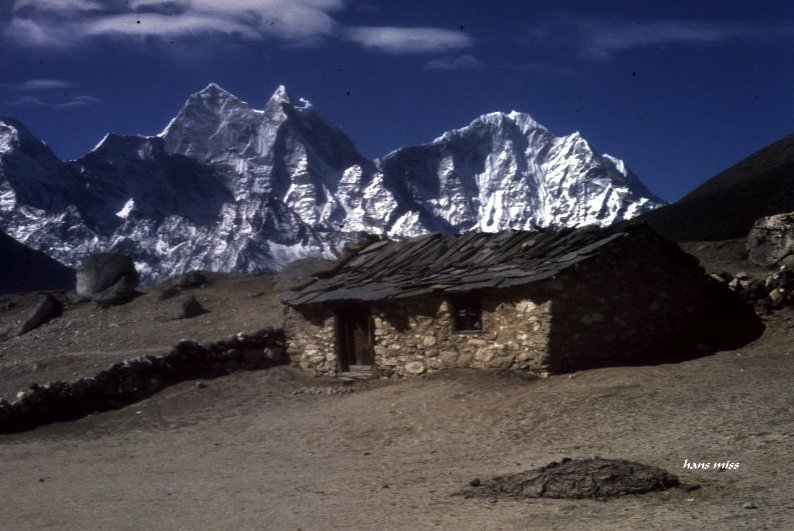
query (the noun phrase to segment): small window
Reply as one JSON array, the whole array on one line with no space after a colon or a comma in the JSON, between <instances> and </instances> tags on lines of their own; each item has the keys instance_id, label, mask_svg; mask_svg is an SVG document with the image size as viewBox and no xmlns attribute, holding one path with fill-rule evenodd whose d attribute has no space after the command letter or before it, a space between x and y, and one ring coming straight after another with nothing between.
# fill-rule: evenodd
<instances>
[{"instance_id":1,"label":"small window","mask_svg":"<svg viewBox=\"0 0 794 531\"><path fill-rule=\"evenodd\" d=\"M481 301L479 296L468 296L456 298L452 302L454 331L482 331L482 310Z\"/></svg>"}]
</instances>

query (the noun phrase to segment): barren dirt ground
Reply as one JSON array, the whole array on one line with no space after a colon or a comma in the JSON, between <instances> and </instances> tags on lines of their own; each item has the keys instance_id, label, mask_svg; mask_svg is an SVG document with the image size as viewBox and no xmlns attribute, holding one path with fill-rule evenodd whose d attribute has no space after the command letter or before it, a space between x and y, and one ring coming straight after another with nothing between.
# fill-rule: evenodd
<instances>
[{"instance_id":1,"label":"barren dirt ground","mask_svg":"<svg viewBox=\"0 0 794 531\"><path fill-rule=\"evenodd\" d=\"M289 367L239 373L209 381L203 390L188 381L123 409L0 438L0 529L169 529L271 529L275 530L372 529L571 529L791 529L794 522L794 420L794 312L782 311L767 318L765 335L747 347L677 364L599 369L541 379L473 371L453 371L415 379L355 383L350 393L316 394L300 391L336 388L340 381L314 378ZM272 324L279 314L266 277L218 277L205 289L196 291L211 313L185 322L162 321L167 306L153 290L124 307L102 310L82 304L30 336L0 343L0 396L31 383L100 369L119 357L161 349L184 336L211 339ZM596 456L628 459L664 468L700 490L678 490L606 501L468 499L449 495L472 480L534 468L565 457ZM738 470L682 470L686 458L691 462L739 462ZM756 510L742 507L753 500Z\"/></svg>"}]
</instances>

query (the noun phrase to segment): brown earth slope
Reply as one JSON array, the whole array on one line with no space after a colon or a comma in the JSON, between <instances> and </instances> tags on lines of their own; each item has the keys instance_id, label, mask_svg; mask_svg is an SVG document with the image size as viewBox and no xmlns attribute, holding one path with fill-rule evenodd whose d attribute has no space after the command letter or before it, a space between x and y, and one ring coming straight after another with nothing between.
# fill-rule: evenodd
<instances>
[{"instance_id":1,"label":"brown earth slope","mask_svg":"<svg viewBox=\"0 0 794 531\"><path fill-rule=\"evenodd\" d=\"M598 369L540 380L479 371L453 371L410 380L364 382L345 387L337 380L316 379L289 367L237 373L207 382L206 389L185 382L125 408L0 438L0 520L2 529L277 529L413 529L788 529L794 518L794 396L789 392L794 375L794 315L785 310L768 317L765 336L741 349L676 364ZM166 321L167 306L154 289L124 306L101 311L91 304L70 308L61 318L26 337L0 343L0 380L4 394L28 382L93 370L123 356L162 349L184 336L202 340L260 328L278 320L280 309L269 287L269 277L218 276L206 288L193 291L211 312L188 321ZM597 456L627 459L663 468L702 488L626 497L608 501L469 499L449 495L473 480L535 468L565 457ZM701 244L703 257L734 271L744 266L723 248ZM682 469L684 462L735 462L739 469L722 471Z\"/></svg>"}]
</instances>

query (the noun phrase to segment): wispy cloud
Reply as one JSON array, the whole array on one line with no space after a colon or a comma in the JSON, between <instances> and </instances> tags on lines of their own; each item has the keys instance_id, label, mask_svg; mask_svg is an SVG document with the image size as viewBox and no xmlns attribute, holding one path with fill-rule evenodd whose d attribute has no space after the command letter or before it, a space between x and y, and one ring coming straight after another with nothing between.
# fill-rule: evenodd
<instances>
[{"instance_id":1,"label":"wispy cloud","mask_svg":"<svg viewBox=\"0 0 794 531\"><path fill-rule=\"evenodd\" d=\"M13 9L14 16L4 29L9 43L18 46L41 47L67 47L100 36L124 38L136 37L155 37L170 38L189 35L232 34L248 39L276 38L296 43L310 43L336 33L339 27L330 14L344 7L344 0L236 0L230 1L206 0L108 0L100 2L95 0L17 0Z\"/></svg>"},{"instance_id":2,"label":"wispy cloud","mask_svg":"<svg viewBox=\"0 0 794 531\"><path fill-rule=\"evenodd\" d=\"M457 70L466 70L479 69L485 66L482 62L472 55L464 55L457 57L443 57L429 61L425 65L425 69L450 71Z\"/></svg>"},{"instance_id":3,"label":"wispy cloud","mask_svg":"<svg viewBox=\"0 0 794 531\"><path fill-rule=\"evenodd\" d=\"M461 31L426 27L354 27L346 29L344 38L371 50L394 54L435 53L448 52L472 46L474 42L471 36Z\"/></svg>"},{"instance_id":4,"label":"wispy cloud","mask_svg":"<svg viewBox=\"0 0 794 531\"><path fill-rule=\"evenodd\" d=\"M73 82L65 80L51 79L34 79L18 83L0 83L0 88L11 90L26 92L29 91L46 91L68 89L76 86L77 85Z\"/></svg>"},{"instance_id":5,"label":"wispy cloud","mask_svg":"<svg viewBox=\"0 0 794 531\"><path fill-rule=\"evenodd\" d=\"M587 55L599 58L607 57L617 52L650 45L670 43L706 44L717 43L745 36L751 33L748 28L741 25L716 22L664 21L637 23L613 22L609 23L583 22L579 25L586 36L586 48L582 51Z\"/></svg>"},{"instance_id":6,"label":"wispy cloud","mask_svg":"<svg viewBox=\"0 0 794 531\"><path fill-rule=\"evenodd\" d=\"M393 54L451 53L471 46L474 42L470 35L461 31L429 27L366 26L342 28L332 16L347 6L348 0L14 0L10 20L0 24L0 46L44 48L69 48L99 38L131 39L144 40L218 35L231 36L250 41L276 39L291 45L313 45L333 39L341 39L358 44L365 49ZM352 5L366 10L374 6L363 3Z\"/></svg>"},{"instance_id":7,"label":"wispy cloud","mask_svg":"<svg viewBox=\"0 0 794 531\"><path fill-rule=\"evenodd\" d=\"M18 12L26 9L33 10L46 10L71 13L75 12L96 11L100 11L104 9L100 1L94 0L16 0L13 6L13 11Z\"/></svg>"},{"instance_id":8,"label":"wispy cloud","mask_svg":"<svg viewBox=\"0 0 794 531\"><path fill-rule=\"evenodd\" d=\"M534 44L546 46L553 45L560 47L577 47L580 57L594 59L607 59L624 51L661 44L714 45L744 38L768 38L771 34L780 32L779 26L764 27L756 23L738 23L718 21L668 20L655 20L635 21L624 19L598 19L567 17L562 17L535 28L529 32L530 39Z\"/></svg>"},{"instance_id":9,"label":"wispy cloud","mask_svg":"<svg viewBox=\"0 0 794 531\"><path fill-rule=\"evenodd\" d=\"M15 107L36 107L47 106L46 102L38 98L30 96L24 95L26 96L19 96L8 99L6 102L7 105Z\"/></svg>"},{"instance_id":10,"label":"wispy cloud","mask_svg":"<svg viewBox=\"0 0 794 531\"><path fill-rule=\"evenodd\" d=\"M57 110L81 108L84 108L103 103L101 99L89 96L75 96L77 97L69 98L67 101L53 105L52 108Z\"/></svg>"}]
</instances>

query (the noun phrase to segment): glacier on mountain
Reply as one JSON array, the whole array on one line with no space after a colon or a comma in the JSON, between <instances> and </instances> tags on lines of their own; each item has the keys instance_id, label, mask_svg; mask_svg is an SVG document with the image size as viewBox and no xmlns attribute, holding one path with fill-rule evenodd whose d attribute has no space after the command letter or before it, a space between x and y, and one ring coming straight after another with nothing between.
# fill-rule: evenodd
<instances>
[{"instance_id":1,"label":"glacier on mountain","mask_svg":"<svg viewBox=\"0 0 794 531\"><path fill-rule=\"evenodd\" d=\"M262 109L255 109L213 83L192 96L158 136L107 135L92 151L76 161L61 161L15 119L0 118L0 231L71 266L93 251L110 250L132 254L146 280L196 269L247 272L274 271L292 259L312 255L335 256L346 242L369 232L399 239L433 231L446 233L614 223L637 215L662 204L618 158L596 152L578 132L560 138L522 112L492 113L478 117L468 126L447 132L427 144L401 148L376 161L366 159L340 129L322 117L308 100L292 98L281 85Z\"/></svg>"}]
</instances>

